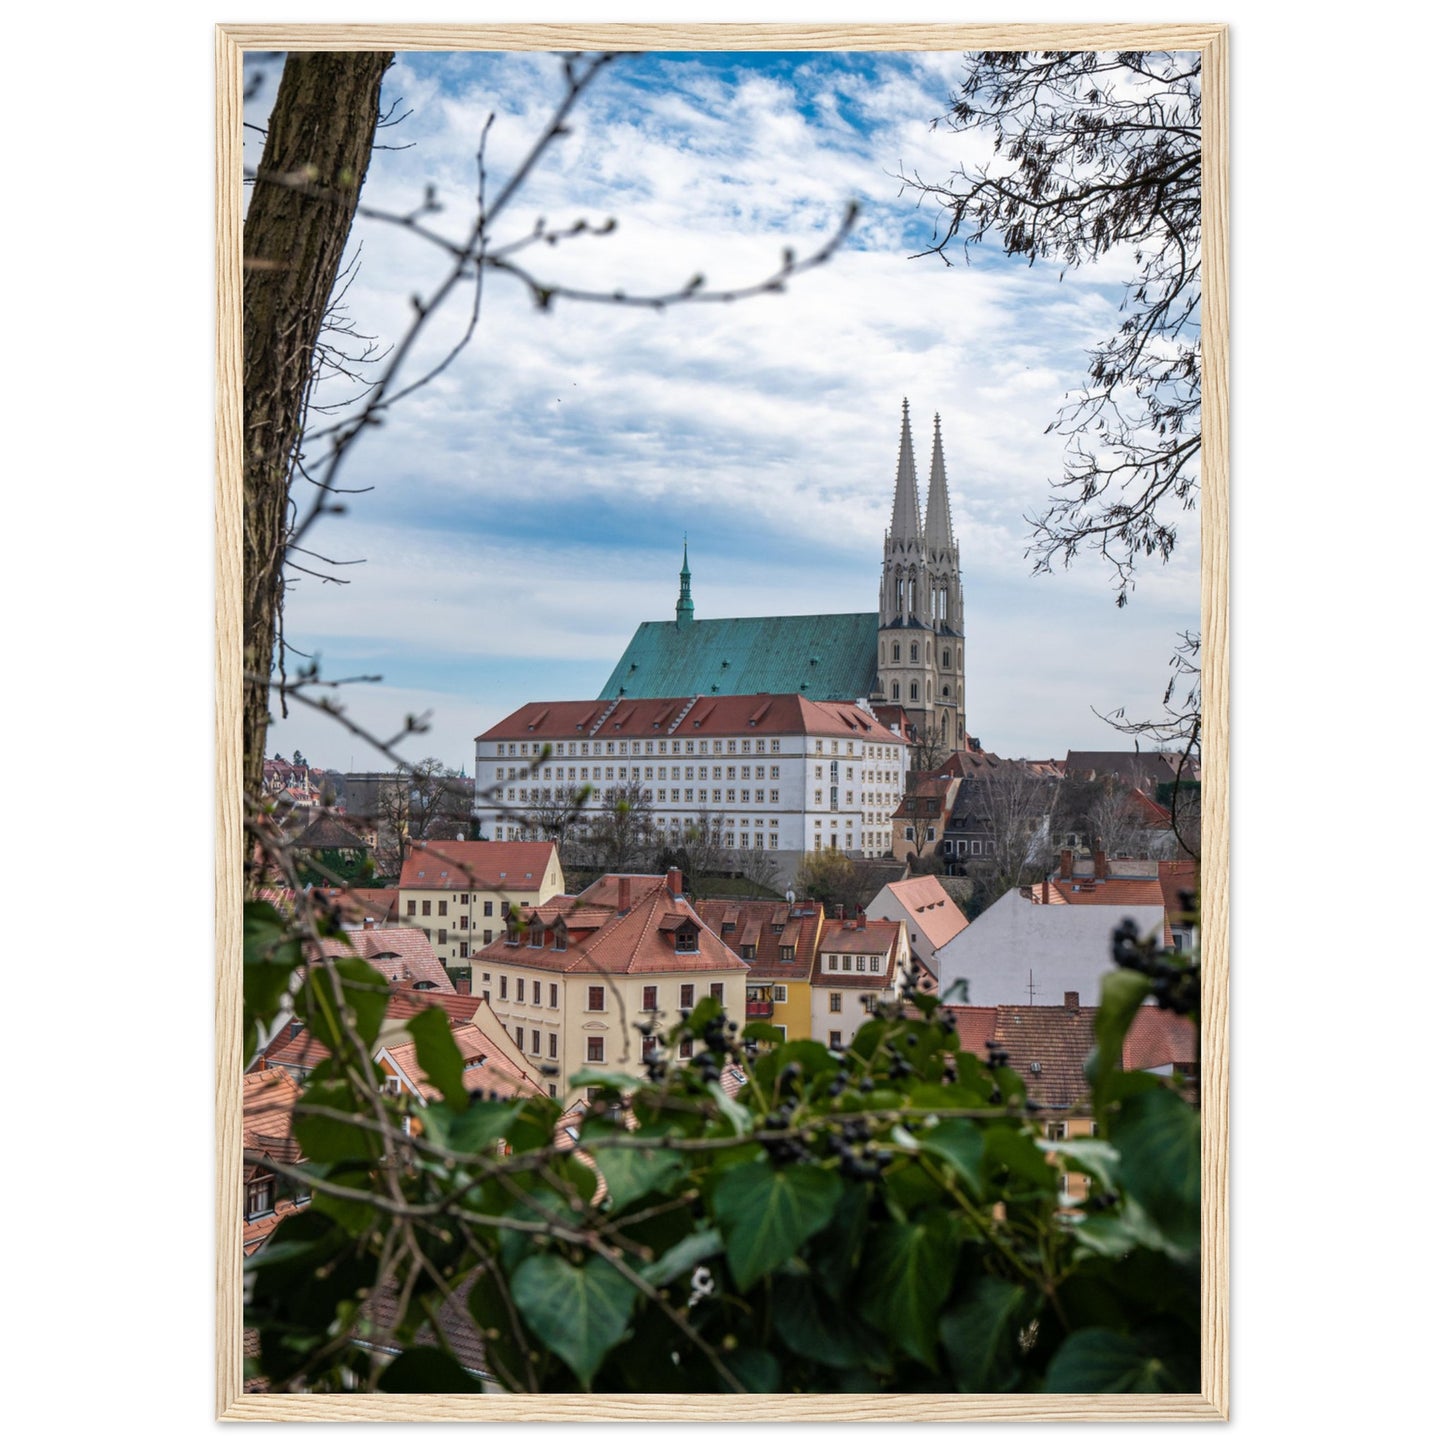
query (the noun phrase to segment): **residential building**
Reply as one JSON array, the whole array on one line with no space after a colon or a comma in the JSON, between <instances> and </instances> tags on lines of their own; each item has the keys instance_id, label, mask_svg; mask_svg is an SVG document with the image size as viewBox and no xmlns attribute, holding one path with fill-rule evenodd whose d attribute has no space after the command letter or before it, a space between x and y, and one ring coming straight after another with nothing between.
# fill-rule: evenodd
<instances>
[{"instance_id":1,"label":"residential building","mask_svg":"<svg viewBox=\"0 0 1445 1445\"><path fill-rule=\"evenodd\" d=\"M302 1089L284 1068L263 1068L243 1075L243 1150L265 1157L260 1161L243 1162L243 1253L248 1256L258 1250L284 1217L305 1207L310 1198L309 1187L279 1172L270 1165L294 1166L303 1161L292 1128L293 1107Z\"/></svg>"},{"instance_id":2,"label":"residential building","mask_svg":"<svg viewBox=\"0 0 1445 1445\"><path fill-rule=\"evenodd\" d=\"M728 898L695 900L694 907L706 926L750 966L746 988L746 1021L763 1021L781 1029L787 1039L811 1037L811 979L825 908L813 900L774 902Z\"/></svg>"},{"instance_id":3,"label":"residential building","mask_svg":"<svg viewBox=\"0 0 1445 1445\"><path fill-rule=\"evenodd\" d=\"M583 818L605 806L608 788L639 786L660 832L677 845L704 818L721 818L725 849L762 849L777 859L781 877L791 877L803 852L831 847L868 857L890 852L891 818L903 790L907 744L859 703L813 701L801 695L758 694L529 703L477 737L478 817L483 834L514 839L536 829L527 812L574 797L585 787L594 791L582 809Z\"/></svg>"},{"instance_id":4,"label":"residential building","mask_svg":"<svg viewBox=\"0 0 1445 1445\"><path fill-rule=\"evenodd\" d=\"M899 975L909 962L909 948L905 923L876 919L861 913L857 917L825 919L821 926L811 984L812 1037L832 1049L846 1048L880 1003L896 1000Z\"/></svg>"},{"instance_id":5,"label":"residential building","mask_svg":"<svg viewBox=\"0 0 1445 1445\"><path fill-rule=\"evenodd\" d=\"M906 927L911 959L934 980L938 977L937 950L949 942L969 924L966 917L955 901L947 894L936 876L924 875L886 884L866 906L867 917L889 921L902 921Z\"/></svg>"},{"instance_id":6,"label":"residential building","mask_svg":"<svg viewBox=\"0 0 1445 1445\"><path fill-rule=\"evenodd\" d=\"M908 774L905 794L892 818L892 854L900 860L928 857L941 853L947 824L960 783L960 778L944 773L913 773Z\"/></svg>"},{"instance_id":7,"label":"residential building","mask_svg":"<svg viewBox=\"0 0 1445 1445\"><path fill-rule=\"evenodd\" d=\"M707 996L717 997L733 1020L744 1019L749 965L709 929L682 892L681 873L675 868L664 876L607 874L575 898L560 895L524 912L522 925L505 939L480 948L472 957L472 991L488 1003L515 1040L530 1068L545 1068L559 1094L573 1075L586 1067L643 1075L642 1059L651 1039Z\"/></svg>"},{"instance_id":8,"label":"residential building","mask_svg":"<svg viewBox=\"0 0 1445 1445\"><path fill-rule=\"evenodd\" d=\"M557 848L550 842L448 841L420 841L412 844L403 863L398 893L401 916L406 925L419 928L428 939L436 960L446 967L461 968L477 949L505 936L509 915L564 892L565 882Z\"/></svg>"},{"instance_id":9,"label":"residential building","mask_svg":"<svg viewBox=\"0 0 1445 1445\"><path fill-rule=\"evenodd\" d=\"M463 1060L462 1085L470 1091L480 1090L507 1098L542 1093L538 1080L514 1062L507 1051L500 1049L495 1040L473 1022L456 1022L450 1031ZM383 1075L383 1089L388 1092L407 1095L428 1104L440 1098L442 1094L429 1080L418 1059L417 1046L408 1033L379 1048L376 1059Z\"/></svg>"},{"instance_id":10,"label":"residential building","mask_svg":"<svg viewBox=\"0 0 1445 1445\"><path fill-rule=\"evenodd\" d=\"M960 1049L986 1059L995 1050L1006 1053L1008 1066L1024 1081L1029 1101L1038 1108L1046 1138L1057 1141L1091 1137L1097 1132L1091 1106L1091 1091L1083 1069L1094 1047L1095 1007L1081 1005L1078 992L1065 992L1063 1005L1044 1004L954 1008L950 1011L960 1034ZM1198 1032L1188 1019L1150 1005L1139 1010L1124 1040L1121 1067L1169 1075L1192 1087L1198 1076ZM1086 1177L1074 1172L1065 1176L1064 1193L1077 1200L1087 1192Z\"/></svg>"},{"instance_id":11,"label":"residential building","mask_svg":"<svg viewBox=\"0 0 1445 1445\"><path fill-rule=\"evenodd\" d=\"M975 1005L1030 1004L1073 991L1089 1006L1097 1005L1100 979L1112 966L1112 933L1124 917L1132 919L1142 935L1155 934L1166 944L1173 943L1156 864L1146 861L1104 859L1102 853L1076 865L1072 852L1064 851L1056 876L1043 883L1010 889L951 940L936 950L940 994Z\"/></svg>"}]
</instances>

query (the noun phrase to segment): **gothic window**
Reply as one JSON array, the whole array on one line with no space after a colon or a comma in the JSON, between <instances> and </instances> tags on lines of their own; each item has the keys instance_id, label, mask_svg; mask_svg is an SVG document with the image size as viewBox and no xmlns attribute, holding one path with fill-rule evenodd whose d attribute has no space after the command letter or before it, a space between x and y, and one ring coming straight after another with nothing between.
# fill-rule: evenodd
<instances>
[{"instance_id":1,"label":"gothic window","mask_svg":"<svg viewBox=\"0 0 1445 1445\"><path fill-rule=\"evenodd\" d=\"M900 696L900 686L898 682L894 681L891 686L892 700L896 702Z\"/></svg>"},{"instance_id":2,"label":"gothic window","mask_svg":"<svg viewBox=\"0 0 1445 1445\"><path fill-rule=\"evenodd\" d=\"M895 664L900 661L900 645L896 642L892 644L892 660Z\"/></svg>"},{"instance_id":3,"label":"gothic window","mask_svg":"<svg viewBox=\"0 0 1445 1445\"><path fill-rule=\"evenodd\" d=\"M901 577L896 580L896 594L895 611L900 614L902 613L904 604L904 585L903 580Z\"/></svg>"},{"instance_id":4,"label":"gothic window","mask_svg":"<svg viewBox=\"0 0 1445 1445\"><path fill-rule=\"evenodd\" d=\"M916 579L910 577L908 581L908 611L911 616L916 613Z\"/></svg>"},{"instance_id":5,"label":"gothic window","mask_svg":"<svg viewBox=\"0 0 1445 1445\"><path fill-rule=\"evenodd\" d=\"M918 685L916 681L910 683L910 699L916 702L918 699Z\"/></svg>"},{"instance_id":6,"label":"gothic window","mask_svg":"<svg viewBox=\"0 0 1445 1445\"><path fill-rule=\"evenodd\" d=\"M951 649L944 649L942 656L942 664L943 668L947 669L951 668Z\"/></svg>"},{"instance_id":7,"label":"gothic window","mask_svg":"<svg viewBox=\"0 0 1445 1445\"><path fill-rule=\"evenodd\" d=\"M917 663L919 659L919 645L915 642L910 644L910 662Z\"/></svg>"}]
</instances>

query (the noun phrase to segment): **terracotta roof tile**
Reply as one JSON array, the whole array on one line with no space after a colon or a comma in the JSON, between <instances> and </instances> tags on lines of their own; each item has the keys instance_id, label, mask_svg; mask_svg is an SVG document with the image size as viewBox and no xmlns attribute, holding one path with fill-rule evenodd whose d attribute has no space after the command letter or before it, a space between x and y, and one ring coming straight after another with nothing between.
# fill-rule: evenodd
<instances>
[{"instance_id":1,"label":"terracotta roof tile","mask_svg":"<svg viewBox=\"0 0 1445 1445\"><path fill-rule=\"evenodd\" d=\"M554 844L547 842L425 841L414 843L401 871L400 888L436 890L482 888L523 892L537 891L557 852Z\"/></svg>"},{"instance_id":2,"label":"terracotta roof tile","mask_svg":"<svg viewBox=\"0 0 1445 1445\"><path fill-rule=\"evenodd\" d=\"M802 900L790 906L761 900L699 899L693 903L696 911L710 931L736 952L746 945L756 949L756 957L749 960L752 981L809 979L824 911L821 902ZM793 959L783 959L781 955L784 948L793 949ZM777 923L782 922L782 932L774 932Z\"/></svg>"},{"instance_id":3,"label":"terracotta roof tile","mask_svg":"<svg viewBox=\"0 0 1445 1445\"><path fill-rule=\"evenodd\" d=\"M936 950L967 927L967 918L942 887L937 877L929 874L887 885L886 891L897 901L901 917L913 921L927 939L931 948ZM885 905L877 910L884 917L892 916Z\"/></svg>"}]
</instances>

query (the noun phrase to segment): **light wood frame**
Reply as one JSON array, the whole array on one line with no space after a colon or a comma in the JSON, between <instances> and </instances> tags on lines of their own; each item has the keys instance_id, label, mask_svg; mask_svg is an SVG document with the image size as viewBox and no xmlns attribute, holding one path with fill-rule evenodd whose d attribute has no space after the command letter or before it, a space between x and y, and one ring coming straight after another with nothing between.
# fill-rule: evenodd
<instances>
[{"instance_id":1,"label":"light wood frame","mask_svg":"<svg viewBox=\"0 0 1445 1445\"><path fill-rule=\"evenodd\" d=\"M219 1419L290 1421L906 1420L1089 1421L1227 1420L1229 1415L1228 1172L1229 691L1228 568L1228 231L1227 28L1221 25L556 25L277 25L218 25L216 33L217 496L216 503L217 1000L216 1405ZM1203 69L1202 547L1203 835L1201 886L1203 977L1200 1078L1203 1132L1203 1291L1202 1388L1199 1394L1142 1396L1004 1395L695 1396L663 1395L306 1396L243 1394L241 1324L241 725L241 125L243 53L247 50L700 50L958 50L999 49L1200 51Z\"/></svg>"}]
</instances>

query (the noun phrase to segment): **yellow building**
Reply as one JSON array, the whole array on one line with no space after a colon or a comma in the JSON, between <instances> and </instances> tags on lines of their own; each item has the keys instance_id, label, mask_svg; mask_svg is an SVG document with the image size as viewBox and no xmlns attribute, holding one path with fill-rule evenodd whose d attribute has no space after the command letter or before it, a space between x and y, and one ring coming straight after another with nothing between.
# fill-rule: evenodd
<instances>
[{"instance_id":1,"label":"yellow building","mask_svg":"<svg viewBox=\"0 0 1445 1445\"><path fill-rule=\"evenodd\" d=\"M454 967L463 964L480 948L506 937L509 911L530 908L565 892L565 883L555 844L544 842L428 841L413 843L404 862L398 892L399 922L425 932L440 963Z\"/></svg>"},{"instance_id":2,"label":"yellow building","mask_svg":"<svg viewBox=\"0 0 1445 1445\"><path fill-rule=\"evenodd\" d=\"M731 1019L744 1018L749 965L709 930L682 894L681 875L675 868L666 875L605 875L576 898L558 897L526 912L521 929L476 951L472 957L472 987L510 1031L528 1064L546 1071L553 1096L568 1097L567 1081L585 1067L644 1076L643 1059L655 1030L662 1033L706 996L718 997Z\"/></svg>"}]
</instances>

